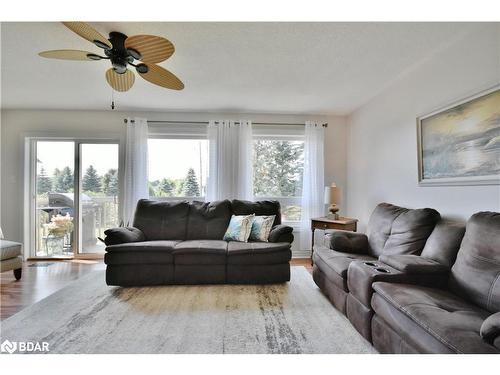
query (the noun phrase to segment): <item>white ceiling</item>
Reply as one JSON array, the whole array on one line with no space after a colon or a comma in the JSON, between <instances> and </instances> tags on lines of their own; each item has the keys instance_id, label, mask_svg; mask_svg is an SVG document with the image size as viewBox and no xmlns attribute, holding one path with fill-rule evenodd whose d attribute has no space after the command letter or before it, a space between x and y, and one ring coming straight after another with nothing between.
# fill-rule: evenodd
<instances>
[{"instance_id":1,"label":"white ceiling","mask_svg":"<svg viewBox=\"0 0 500 375\"><path fill-rule=\"evenodd\" d=\"M390 82L462 34L473 30L478 24L450 23L147 23L90 23L104 35L114 30L130 35L151 34L166 37L175 44L176 52L171 58L160 64L174 73L185 83L184 91L167 90L151 84L137 76L135 85L128 93L115 93L118 108L122 110L247 112L314 114L346 114L365 103ZM109 109L111 91L103 75L110 65L109 61L67 61L44 59L36 54L41 51L55 49L78 49L99 52L97 48L59 23L3 23L1 31L2 108L63 109Z\"/></svg>"}]
</instances>

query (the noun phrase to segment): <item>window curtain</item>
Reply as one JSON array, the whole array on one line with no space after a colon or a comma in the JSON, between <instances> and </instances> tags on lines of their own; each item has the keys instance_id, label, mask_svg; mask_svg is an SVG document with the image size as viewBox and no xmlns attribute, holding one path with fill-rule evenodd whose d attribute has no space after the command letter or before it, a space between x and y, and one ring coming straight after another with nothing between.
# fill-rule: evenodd
<instances>
[{"instance_id":1,"label":"window curtain","mask_svg":"<svg viewBox=\"0 0 500 375\"><path fill-rule=\"evenodd\" d=\"M142 118L135 118L133 123L128 118L126 133L125 161L123 197L124 197L123 206L123 221L124 225L132 225L134 213L139 199L149 198L148 181L148 127L147 120Z\"/></svg>"},{"instance_id":2,"label":"window curtain","mask_svg":"<svg viewBox=\"0 0 500 375\"><path fill-rule=\"evenodd\" d=\"M253 154L252 123L249 121L241 120L237 122L226 120L224 121L210 121L207 128L209 144L209 172L206 199L208 201L213 201L225 199L242 199L253 200Z\"/></svg>"},{"instance_id":3,"label":"window curtain","mask_svg":"<svg viewBox=\"0 0 500 375\"><path fill-rule=\"evenodd\" d=\"M318 123L307 121L305 125L304 160L302 199L300 245L302 250L307 250L311 249L311 240L310 219L316 217L324 216L324 127Z\"/></svg>"}]
</instances>

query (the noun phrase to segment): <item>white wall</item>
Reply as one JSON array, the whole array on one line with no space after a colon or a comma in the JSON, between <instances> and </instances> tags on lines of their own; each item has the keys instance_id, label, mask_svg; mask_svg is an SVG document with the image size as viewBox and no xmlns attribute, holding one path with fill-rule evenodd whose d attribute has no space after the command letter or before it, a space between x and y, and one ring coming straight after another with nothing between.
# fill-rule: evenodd
<instances>
[{"instance_id":1,"label":"white wall","mask_svg":"<svg viewBox=\"0 0 500 375\"><path fill-rule=\"evenodd\" d=\"M23 237L24 188L24 137L33 133L44 132L54 136L65 137L107 137L124 138L125 127L123 121L126 116L138 116L156 120L204 121L211 119L249 119L255 122L280 122L303 123L306 119L330 123L326 131L325 148L325 184L335 181L341 186L346 183L346 119L342 117L328 116L279 115L261 114L187 113L133 112L105 111L65 111L15 110L2 110L1 119L1 220L6 237L16 241L22 241Z\"/></svg>"},{"instance_id":2,"label":"white wall","mask_svg":"<svg viewBox=\"0 0 500 375\"><path fill-rule=\"evenodd\" d=\"M475 212L482 210L500 211L500 186L419 187L417 183L417 156L416 117L492 86L500 82L500 27L494 24L483 24L472 33L462 37L418 64L369 102L354 112L348 119L348 162L347 166L348 204L348 216L360 218L360 229L364 229L370 214L377 203L385 201L408 207L431 207L437 209L444 216L464 220Z\"/></svg>"}]
</instances>

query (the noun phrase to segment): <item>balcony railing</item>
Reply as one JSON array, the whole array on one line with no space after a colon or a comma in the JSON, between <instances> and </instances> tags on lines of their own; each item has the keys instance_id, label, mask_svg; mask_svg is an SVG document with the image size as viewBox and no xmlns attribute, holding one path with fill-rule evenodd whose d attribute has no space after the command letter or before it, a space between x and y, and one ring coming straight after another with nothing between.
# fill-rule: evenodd
<instances>
[{"instance_id":1,"label":"balcony railing","mask_svg":"<svg viewBox=\"0 0 500 375\"><path fill-rule=\"evenodd\" d=\"M50 229L51 217L59 214L63 216L67 214L73 219L73 223L75 226L78 220L74 217L74 211L72 194L66 194L62 195L64 202L58 202L50 196L42 195L37 198L36 227L36 242L37 256L63 255L71 255L74 250L74 232L68 233L64 236L51 234ZM101 247L98 237L103 237L106 229L119 225L118 196L90 196L86 195L82 200L81 217L81 226L80 230L82 243L82 247L81 252L94 252Z\"/></svg>"}]
</instances>

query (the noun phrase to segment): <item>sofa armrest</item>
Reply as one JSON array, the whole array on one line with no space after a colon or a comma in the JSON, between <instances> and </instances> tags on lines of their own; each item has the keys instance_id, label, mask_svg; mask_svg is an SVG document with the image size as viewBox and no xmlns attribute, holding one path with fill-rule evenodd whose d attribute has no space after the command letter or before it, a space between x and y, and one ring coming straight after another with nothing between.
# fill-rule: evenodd
<instances>
[{"instance_id":1,"label":"sofa armrest","mask_svg":"<svg viewBox=\"0 0 500 375\"><path fill-rule=\"evenodd\" d=\"M351 294L366 307L370 308L371 297L373 293L372 284L379 281L398 283L405 282L405 275L401 272L387 265L374 260L354 260L349 265L347 275L347 282L350 295Z\"/></svg>"},{"instance_id":2,"label":"sofa armrest","mask_svg":"<svg viewBox=\"0 0 500 375\"><path fill-rule=\"evenodd\" d=\"M403 255L385 256L381 255L378 260L368 261L364 260L354 261L350 263L347 274L347 282L349 291L358 301L363 303L366 307L370 307L373 290L372 285L376 282L400 283L445 288L447 284L449 269L435 261L418 256L412 255Z\"/></svg>"},{"instance_id":3,"label":"sofa armrest","mask_svg":"<svg viewBox=\"0 0 500 375\"><path fill-rule=\"evenodd\" d=\"M367 254L369 253L369 245L367 236L365 234L341 230L327 230L325 233L325 246L326 246L333 250L346 253Z\"/></svg>"},{"instance_id":4,"label":"sofa armrest","mask_svg":"<svg viewBox=\"0 0 500 375\"><path fill-rule=\"evenodd\" d=\"M406 274L448 274L449 270L447 266L443 265L436 261L425 257L414 255L381 255L379 258L380 261Z\"/></svg>"},{"instance_id":5,"label":"sofa armrest","mask_svg":"<svg viewBox=\"0 0 500 375\"><path fill-rule=\"evenodd\" d=\"M289 226L283 225L280 224L273 227L269 235L268 241L276 243L277 242L285 242L292 243L294 239L293 233L293 228Z\"/></svg>"},{"instance_id":6,"label":"sofa armrest","mask_svg":"<svg viewBox=\"0 0 500 375\"><path fill-rule=\"evenodd\" d=\"M493 345L500 350L500 311L491 315L486 319L484 321L481 326L480 330L480 334L483 340Z\"/></svg>"},{"instance_id":7,"label":"sofa armrest","mask_svg":"<svg viewBox=\"0 0 500 375\"><path fill-rule=\"evenodd\" d=\"M450 269L446 266L441 264L438 262L431 259L415 255L381 255L379 258L379 262L387 265L397 270L402 274L400 282L409 284L413 284L437 288L446 289L448 284L449 273Z\"/></svg>"},{"instance_id":8,"label":"sofa armrest","mask_svg":"<svg viewBox=\"0 0 500 375\"><path fill-rule=\"evenodd\" d=\"M145 236L141 230L137 228L133 227L118 227L116 228L107 229L104 233L106 236L104 240L105 246L115 245L123 243L136 242L145 241Z\"/></svg>"}]
</instances>

